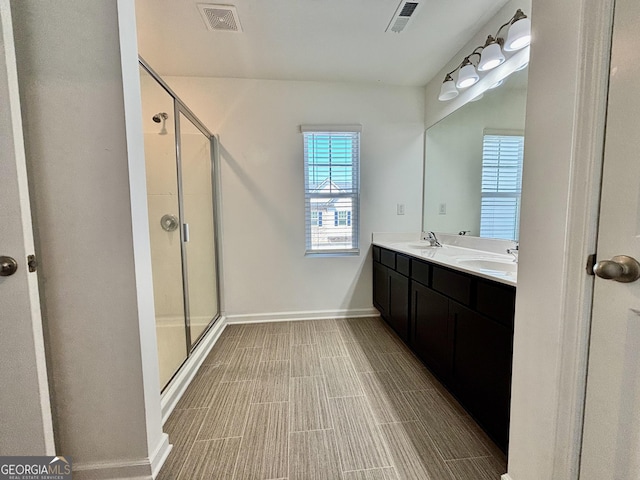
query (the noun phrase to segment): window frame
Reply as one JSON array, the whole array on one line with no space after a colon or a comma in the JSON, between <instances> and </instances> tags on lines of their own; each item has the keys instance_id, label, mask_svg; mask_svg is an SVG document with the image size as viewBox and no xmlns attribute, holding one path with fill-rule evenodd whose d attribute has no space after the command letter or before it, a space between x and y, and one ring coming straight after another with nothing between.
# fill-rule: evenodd
<instances>
[{"instance_id":1,"label":"window frame","mask_svg":"<svg viewBox=\"0 0 640 480\"><path fill-rule=\"evenodd\" d=\"M305 216L305 256L315 257L338 256L356 256L360 255L359 240L360 196L360 147L362 127L358 125L302 125L300 128L303 138L304 174ZM351 135L351 157L350 162L344 162L344 158L340 158L341 166L350 167L351 173L350 190L342 192L336 191L329 193L314 191L310 183L310 166L317 167L317 162L311 162L312 155L307 149L312 135L324 135L340 137ZM338 203L350 200L351 210L347 210L336 208L333 217L325 218L323 224L317 226L321 227L350 229L351 246L346 248L324 248L314 245L314 240L312 232L312 208L313 200L319 201L326 200ZM336 226L335 222L340 223L340 214L343 210L346 214L344 219L345 225ZM329 173L328 181L333 182ZM327 162L331 166L331 156ZM319 212L320 216L324 212Z\"/></svg>"}]
</instances>

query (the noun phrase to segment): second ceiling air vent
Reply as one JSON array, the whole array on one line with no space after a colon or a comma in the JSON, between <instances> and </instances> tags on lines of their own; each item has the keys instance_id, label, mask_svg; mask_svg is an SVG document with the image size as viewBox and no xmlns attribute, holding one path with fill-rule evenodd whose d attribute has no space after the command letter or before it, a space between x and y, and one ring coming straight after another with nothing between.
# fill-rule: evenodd
<instances>
[{"instance_id":1,"label":"second ceiling air vent","mask_svg":"<svg viewBox=\"0 0 640 480\"><path fill-rule=\"evenodd\" d=\"M419 0L409 1L405 1L401 1L388 26L386 32L392 31L398 33L404 30L419 4Z\"/></svg>"},{"instance_id":2,"label":"second ceiling air vent","mask_svg":"<svg viewBox=\"0 0 640 480\"><path fill-rule=\"evenodd\" d=\"M199 10L206 25L209 30L214 31L242 32L242 29L237 12L236 7L231 5L203 4L197 4Z\"/></svg>"}]
</instances>

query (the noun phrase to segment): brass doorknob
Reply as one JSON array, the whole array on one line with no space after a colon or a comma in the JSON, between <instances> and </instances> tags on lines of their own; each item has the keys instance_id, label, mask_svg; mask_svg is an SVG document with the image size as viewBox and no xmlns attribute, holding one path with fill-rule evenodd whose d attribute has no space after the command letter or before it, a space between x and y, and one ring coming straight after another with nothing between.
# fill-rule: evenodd
<instances>
[{"instance_id":1,"label":"brass doorknob","mask_svg":"<svg viewBox=\"0 0 640 480\"><path fill-rule=\"evenodd\" d=\"M601 261L596 263L593 268L593 272L599 277L605 279L611 279L618 282L627 283L634 282L640 278L640 263L632 257L621 255L614 257L610 260Z\"/></svg>"},{"instance_id":2,"label":"brass doorknob","mask_svg":"<svg viewBox=\"0 0 640 480\"><path fill-rule=\"evenodd\" d=\"M10 276L14 274L17 270L18 266L17 262L12 257L4 256L0 256L0 276Z\"/></svg>"}]
</instances>

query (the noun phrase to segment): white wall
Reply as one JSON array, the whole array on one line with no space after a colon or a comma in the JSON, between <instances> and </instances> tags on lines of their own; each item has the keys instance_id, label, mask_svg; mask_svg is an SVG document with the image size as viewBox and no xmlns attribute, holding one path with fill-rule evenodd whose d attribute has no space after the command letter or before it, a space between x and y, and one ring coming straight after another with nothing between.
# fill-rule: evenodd
<instances>
[{"instance_id":1,"label":"white wall","mask_svg":"<svg viewBox=\"0 0 640 480\"><path fill-rule=\"evenodd\" d=\"M143 149L133 3L124 1L114 2L75 0L51 3L27 0L12 3L16 37L16 48L36 244L40 265L41 295L52 395L57 454L73 456L74 478L150 478L155 456L166 454L166 436L162 435L146 209Z\"/></svg>"},{"instance_id":2,"label":"white wall","mask_svg":"<svg viewBox=\"0 0 640 480\"><path fill-rule=\"evenodd\" d=\"M366 313L372 309L372 282L369 250L371 233L375 231L419 231L421 224L421 203L424 115L424 90L419 88L327 83L200 78L166 77L166 81L212 132L220 135L221 146L223 287L226 313L230 315L255 315L285 312L348 311ZM305 258L304 199L302 137L299 130L300 124L333 124L362 124L361 153L361 214L360 255L356 257L322 258ZM396 216L396 203L406 204L406 215Z\"/></svg>"}]
</instances>

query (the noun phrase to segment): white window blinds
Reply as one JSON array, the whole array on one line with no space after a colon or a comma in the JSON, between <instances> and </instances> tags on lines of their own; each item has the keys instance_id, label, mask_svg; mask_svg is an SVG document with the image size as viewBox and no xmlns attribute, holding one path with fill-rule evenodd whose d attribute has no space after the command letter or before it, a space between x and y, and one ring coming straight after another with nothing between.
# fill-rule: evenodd
<instances>
[{"instance_id":1,"label":"white window blinds","mask_svg":"<svg viewBox=\"0 0 640 480\"><path fill-rule=\"evenodd\" d=\"M485 237L515 240L519 239L519 222L524 144L524 137L520 135L501 135L485 134L483 142L482 189L480 236Z\"/></svg>"},{"instance_id":2,"label":"white window blinds","mask_svg":"<svg viewBox=\"0 0 640 480\"><path fill-rule=\"evenodd\" d=\"M312 127L302 127L304 143L306 254L359 254L359 169L360 131L331 131L319 131Z\"/></svg>"}]
</instances>

